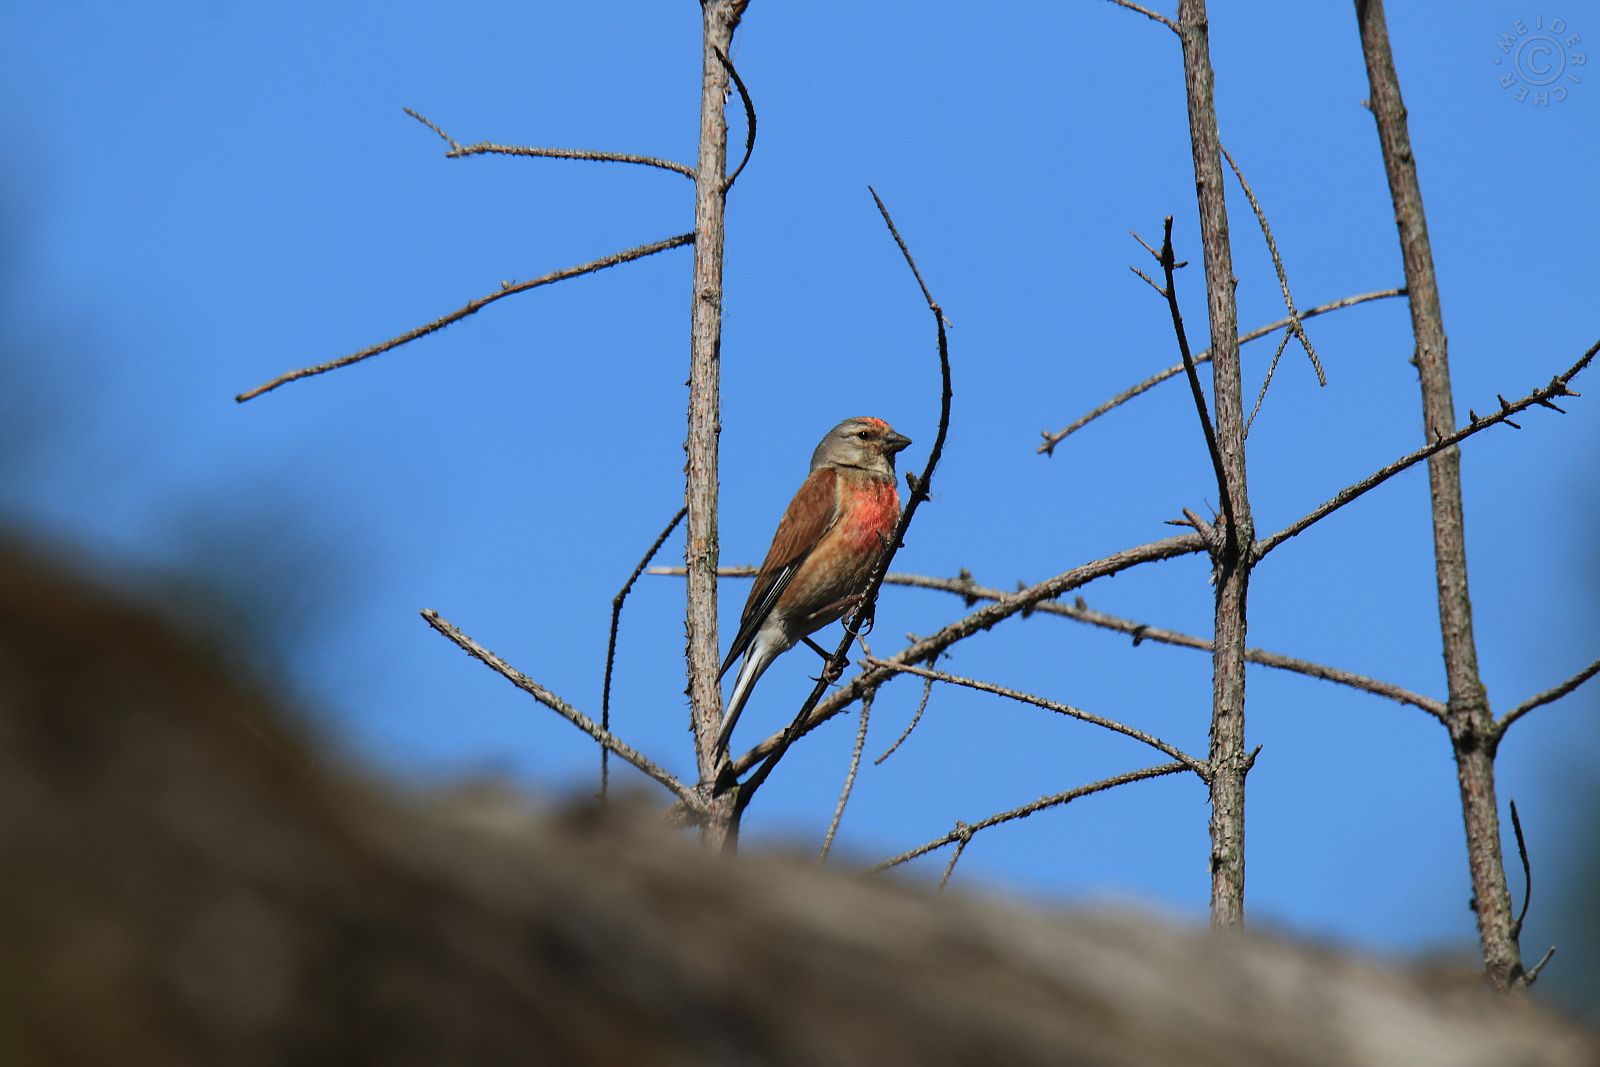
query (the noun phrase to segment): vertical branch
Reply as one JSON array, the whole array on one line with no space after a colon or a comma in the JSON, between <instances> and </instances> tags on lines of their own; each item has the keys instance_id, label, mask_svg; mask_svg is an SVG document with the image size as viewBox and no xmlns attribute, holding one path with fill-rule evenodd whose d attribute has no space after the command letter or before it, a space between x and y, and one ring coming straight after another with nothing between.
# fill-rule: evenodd
<instances>
[{"instance_id":1,"label":"vertical branch","mask_svg":"<svg viewBox=\"0 0 1600 1067\"><path fill-rule=\"evenodd\" d=\"M1243 922L1245 779L1249 769L1244 730L1246 607L1254 531L1247 490L1243 414L1235 290L1214 97L1214 79L1209 52L1208 24L1204 0L1181 0L1178 21L1183 47L1187 104L1204 255L1212 352L1215 429L1230 516L1212 549L1216 581L1213 712L1209 761L1213 771L1211 794L1211 917L1215 925L1235 926Z\"/></svg>"},{"instance_id":2,"label":"vertical branch","mask_svg":"<svg viewBox=\"0 0 1600 1067\"><path fill-rule=\"evenodd\" d=\"M1481 947L1490 979L1502 990L1523 983L1523 973L1502 854L1493 769L1493 720L1478 668L1466 566L1459 450L1451 446L1428 459L1440 621L1448 689L1448 723L1456 762ZM1370 86L1370 104L1376 123L1394 209L1408 289L1422 399L1425 441L1432 442L1455 429L1455 420L1442 312L1414 156L1381 0L1356 0L1356 14Z\"/></svg>"},{"instance_id":3,"label":"vertical branch","mask_svg":"<svg viewBox=\"0 0 1600 1067\"><path fill-rule=\"evenodd\" d=\"M717 573L719 550L717 527L720 344L726 180L728 67L720 57L730 53L732 36L748 0L702 0L703 25L702 86L696 184L689 393L686 446L686 656L691 718L700 784L708 790L716 775L714 746L722 711L718 674ZM710 805L707 833L710 845L720 845L731 816L731 802Z\"/></svg>"}]
</instances>

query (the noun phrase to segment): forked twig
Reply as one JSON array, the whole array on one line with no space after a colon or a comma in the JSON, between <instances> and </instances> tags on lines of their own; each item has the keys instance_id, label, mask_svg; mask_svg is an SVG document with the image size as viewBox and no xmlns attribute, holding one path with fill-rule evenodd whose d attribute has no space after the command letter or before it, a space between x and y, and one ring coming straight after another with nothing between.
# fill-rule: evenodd
<instances>
[{"instance_id":1,"label":"forked twig","mask_svg":"<svg viewBox=\"0 0 1600 1067\"><path fill-rule=\"evenodd\" d=\"M661 241L617 253L573 267L563 268L528 281L502 285L502 289L473 300L461 308L398 336L338 359L286 373L237 396L236 402L248 401L290 382L342 368L357 363L438 331L501 299L546 285L591 273L693 243L695 234L687 233Z\"/></svg>"},{"instance_id":2,"label":"forked twig","mask_svg":"<svg viewBox=\"0 0 1600 1067\"><path fill-rule=\"evenodd\" d=\"M613 599L611 619L603 680L601 729L610 732L610 696L620 620L623 605L633 586L664 543L688 512L686 506L679 510L657 537ZM601 798L607 797L609 781L609 748L601 747Z\"/></svg>"}]
</instances>

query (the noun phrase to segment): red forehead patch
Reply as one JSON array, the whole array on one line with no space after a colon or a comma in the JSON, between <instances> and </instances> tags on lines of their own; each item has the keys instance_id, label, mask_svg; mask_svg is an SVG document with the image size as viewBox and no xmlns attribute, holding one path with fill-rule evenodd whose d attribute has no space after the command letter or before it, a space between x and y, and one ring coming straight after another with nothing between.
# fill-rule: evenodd
<instances>
[{"instance_id":1,"label":"red forehead patch","mask_svg":"<svg viewBox=\"0 0 1600 1067\"><path fill-rule=\"evenodd\" d=\"M889 429L889 424L885 421L881 419L872 417L859 417L853 421L865 423L885 430Z\"/></svg>"}]
</instances>

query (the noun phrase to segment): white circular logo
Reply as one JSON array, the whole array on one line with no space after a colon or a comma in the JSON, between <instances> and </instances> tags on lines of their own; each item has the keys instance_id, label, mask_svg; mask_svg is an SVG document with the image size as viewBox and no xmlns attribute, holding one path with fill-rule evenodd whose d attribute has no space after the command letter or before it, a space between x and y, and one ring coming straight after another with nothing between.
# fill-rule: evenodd
<instances>
[{"instance_id":1,"label":"white circular logo","mask_svg":"<svg viewBox=\"0 0 1600 1067\"><path fill-rule=\"evenodd\" d=\"M1580 85L1587 62L1587 54L1579 50L1584 40L1562 17L1547 18L1541 14L1531 24L1526 20L1517 20L1508 32L1503 32L1495 44L1500 56L1493 60L1496 66L1504 68L1498 79L1499 85L1519 103L1529 103L1536 107L1546 107L1563 102L1569 97L1570 87Z\"/></svg>"}]
</instances>

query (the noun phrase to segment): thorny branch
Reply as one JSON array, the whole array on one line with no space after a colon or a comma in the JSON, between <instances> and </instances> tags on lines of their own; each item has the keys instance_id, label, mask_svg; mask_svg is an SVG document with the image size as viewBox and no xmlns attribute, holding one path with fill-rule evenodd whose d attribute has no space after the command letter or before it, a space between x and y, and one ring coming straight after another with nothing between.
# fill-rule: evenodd
<instances>
[{"instance_id":1,"label":"thorny branch","mask_svg":"<svg viewBox=\"0 0 1600 1067\"><path fill-rule=\"evenodd\" d=\"M1452 447L1479 432L1502 422L1520 429L1511 417L1531 407L1540 406L1564 413L1554 402L1554 398L1582 395L1569 388L1569 382L1589 365L1600 349L1598 340L1568 369L1516 402L1508 402L1499 396L1500 410L1491 415L1481 417L1469 411L1470 423L1448 435L1435 438L1434 442L1402 457L1361 480L1341 490L1332 498L1278 532L1258 542L1255 547L1255 555L1258 560L1287 540L1406 469Z\"/></svg>"},{"instance_id":2,"label":"thorny branch","mask_svg":"<svg viewBox=\"0 0 1600 1067\"><path fill-rule=\"evenodd\" d=\"M484 142L463 146L439 126L410 107L405 107L404 112L437 134L449 146L445 158L462 158L470 156L490 154L632 164L667 170L694 180L695 172L688 165L665 159L635 154L588 150L506 145Z\"/></svg>"},{"instance_id":3,"label":"thorny branch","mask_svg":"<svg viewBox=\"0 0 1600 1067\"><path fill-rule=\"evenodd\" d=\"M1115 720L1103 717L1079 708L1022 691L948 673L889 661L869 656L864 662L867 666L879 667L999 696L1061 714L1137 740L1181 762L1204 781L1209 781L1210 771L1204 762L1148 733Z\"/></svg>"},{"instance_id":4,"label":"thorny branch","mask_svg":"<svg viewBox=\"0 0 1600 1067\"><path fill-rule=\"evenodd\" d=\"M859 770L866 740L873 700L870 695L862 700L857 734L847 774L819 854L819 863L826 862L851 793Z\"/></svg>"},{"instance_id":5,"label":"thorny branch","mask_svg":"<svg viewBox=\"0 0 1600 1067\"><path fill-rule=\"evenodd\" d=\"M1064 805L1083 797L1135 782L1172 774L1188 769L1184 763L1176 761L1115 776L1073 789L1043 797L1028 804L999 813L973 823L960 823L949 833L870 867L866 873L876 873L890 869L951 844L964 843L978 832L1008 822L1024 818L1043 810Z\"/></svg>"},{"instance_id":6,"label":"thorny branch","mask_svg":"<svg viewBox=\"0 0 1600 1067\"><path fill-rule=\"evenodd\" d=\"M854 624L871 613L889 565L904 542L904 535L921 503L929 498L931 480L940 460L948 433L952 392L946 321L941 307L929 291L906 244L877 192L869 186L871 195L889 231L918 284L934 321L941 378L940 411L936 435L921 477L906 474L910 496L865 589L858 608L817 683L791 722L759 757L760 765L738 787L734 817L736 821L790 746L813 726L812 721L832 678L844 668L849 647L856 636ZM735 776L751 763L751 752L728 766L728 775Z\"/></svg>"},{"instance_id":7,"label":"thorny branch","mask_svg":"<svg viewBox=\"0 0 1600 1067\"><path fill-rule=\"evenodd\" d=\"M1185 365L1179 362L1143 380L1095 407L1059 431L1040 431L1043 441L1035 451L1050 456L1061 441L1109 412L1146 392L1158 384L1185 372ZM1406 290L1402 287L1350 296L1311 308L1299 314L1300 322L1328 313L1372 301L1406 295ZM1293 319L1284 318L1241 335L1238 340L1241 345L1258 340L1290 325ZM1209 362L1213 355L1209 349L1195 356L1196 364Z\"/></svg>"},{"instance_id":8,"label":"thorny branch","mask_svg":"<svg viewBox=\"0 0 1600 1067\"><path fill-rule=\"evenodd\" d=\"M1256 648L1246 648L1246 659L1253 663L1324 680L1416 707L1442 720L1445 713L1444 704L1435 699L1387 682L1322 664ZM1153 626L1090 609L1080 596L1074 604L1051 601L1038 604L1035 610L1129 635L1136 644L1149 641L1210 652L1213 643L1205 638ZM944 578L891 572L885 583L949 592L964 597L970 605L979 600L999 600L1007 595L1006 591L978 584L965 571L959 578ZM751 568L729 569L752 573Z\"/></svg>"},{"instance_id":9,"label":"thorny branch","mask_svg":"<svg viewBox=\"0 0 1600 1067\"><path fill-rule=\"evenodd\" d=\"M699 812L702 806L692 790L654 762L601 727L586 715L540 684L513 668L493 652L479 644L433 610L425 609L420 614L430 626L465 651L583 731L596 741L671 791L684 806L693 812Z\"/></svg>"},{"instance_id":10,"label":"thorny branch","mask_svg":"<svg viewBox=\"0 0 1600 1067\"><path fill-rule=\"evenodd\" d=\"M613 603L603 679L601 728L607 732L610 728L610 696L621 613L626 599L634 585L661 547L688 512L686 507L679 510L654 541L614 598ZM609 781L609 749L601 747L601 798L607 796Z\"/></svg>"},{"instance_id":11,"label":"thorny branch","mask_svg":"<svg viewBox=\"0 0 1600 1067\"><path fill-rule=\"evenodd\" d=\"M398 336L338 359L286 373L237 396L236 401L241 403L255 398L290 382L342 368L383 353L438 331L501 299L546 285L602 270L664 251L694 243L694 233L686 233L661 241L617 253L583 264L554 271L531 280L517 283L503 283L499 290L473 300L461 308Z\"/></svg>"},{"instance_id":12,"label":"thorny branch","mask_svg":"<svg viewBox=\"0 0 1600 1067\"><path fill-rule=\"evenodd\" d=\"M896 752L909 738L919 724L925 712L931 696L933 685L933 679L925 679L923 690L913 716L897 739L874 761L874 766L880 766ZM886 582L892 582L894 574L886 576Z\"/></svg>"}]
</instances>

